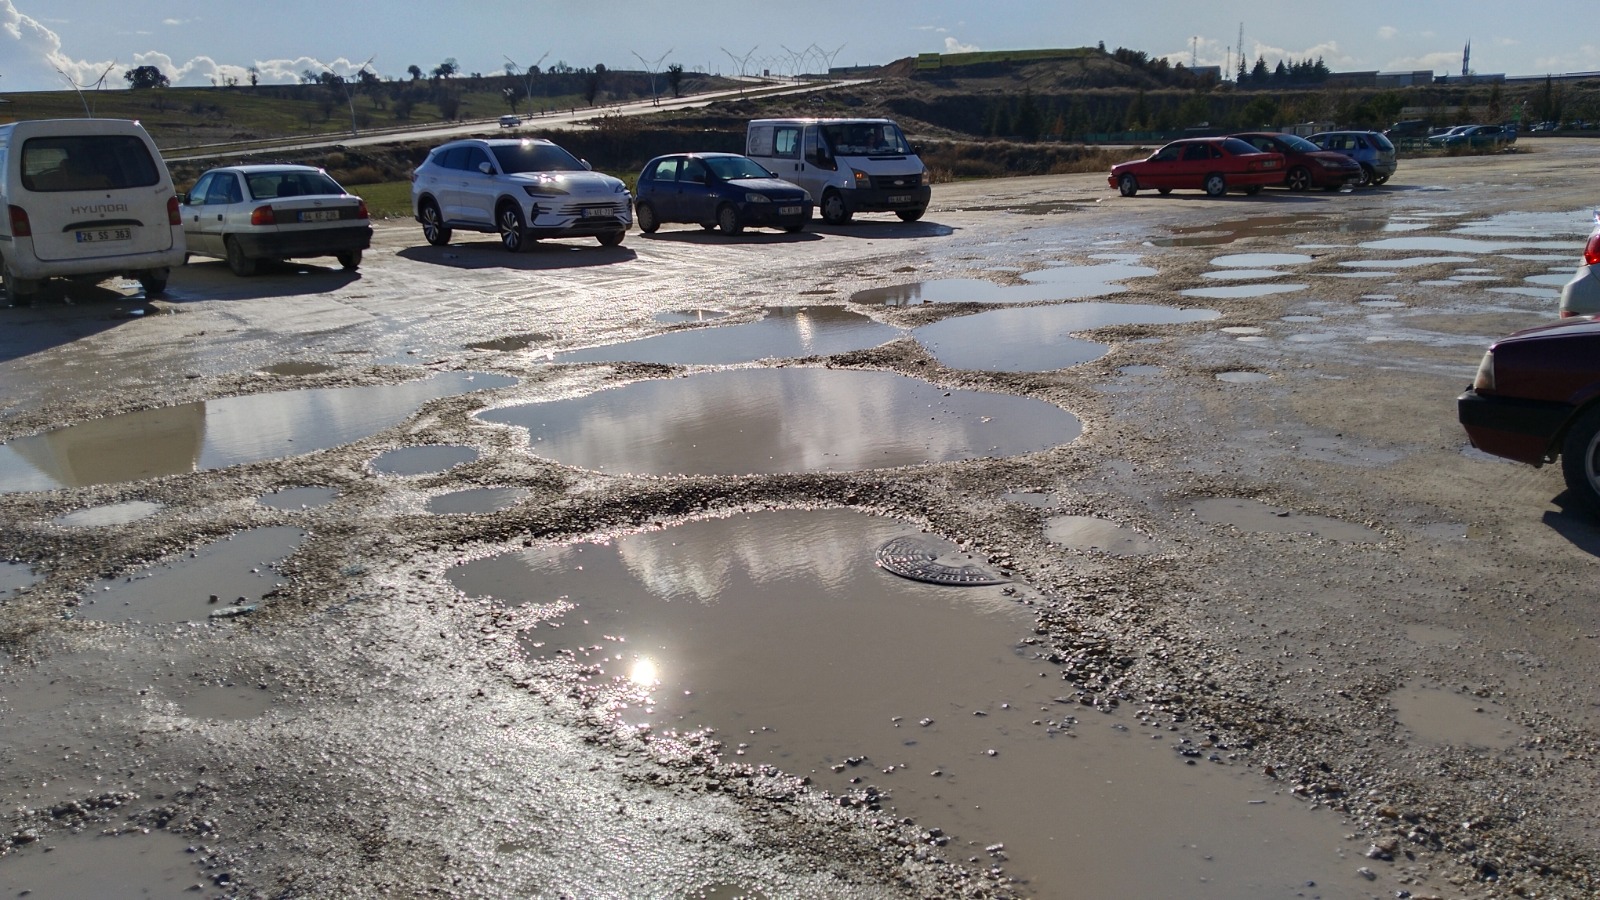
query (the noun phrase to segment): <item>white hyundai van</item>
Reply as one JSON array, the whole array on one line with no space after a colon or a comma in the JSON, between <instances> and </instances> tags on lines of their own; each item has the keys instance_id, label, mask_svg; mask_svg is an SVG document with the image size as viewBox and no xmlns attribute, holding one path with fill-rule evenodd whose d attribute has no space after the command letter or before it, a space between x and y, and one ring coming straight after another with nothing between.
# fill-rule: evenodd
<instances>
[{"instance_id":1,"label":"white hyundai van","mask_svg":"<svg viewBox=\"0 0 1600 900\"><path fill-rule=\"evenodd\" d=\"M6 301L11 305L29 304L45 278L58 277L95 280L120 275L136 278L149 296L164 292L171 267L183 264L186 249L178 202L169 171L150 136L137 121L89 118L21 121L0 126L0 268Z\"/></svg>"},{"instance_id":2,"label":"white hyundai van","mask_svg":"<svg viewBox=\"0 0 1600 900\"><path fill-rule=\"evenodd\" d=\"M932 196L928 171L896 123L888 119L808 118L751 120L747 128L746 155L783 179L805 187L828 224L847 223L856 212L894 212L905 222L921 219Z\"/></svg>"}]
</instances>

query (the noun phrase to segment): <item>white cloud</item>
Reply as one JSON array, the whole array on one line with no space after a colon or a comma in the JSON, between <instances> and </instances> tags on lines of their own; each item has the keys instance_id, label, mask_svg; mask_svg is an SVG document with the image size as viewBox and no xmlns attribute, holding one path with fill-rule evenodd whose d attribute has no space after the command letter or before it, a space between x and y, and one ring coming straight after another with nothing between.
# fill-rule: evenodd
<instances>
[{"instance_id":1,"label":"white cloud","mask_svg":"<svg viewBox=\"0 0 1600 900\"><path fill-rule=\"evenodd\" d=\"M63 51L59 36L37 20L19 12L11 0L0 0L0 70L6 74L5 86L12 90L58 90L67 88L69 78L74 85L88 85L94 83L115 66L115 60L94 61L73 59ZM117 86L126 86L119 76Z\"/></svg>"},{"instance_id":2,"label":"white cloud","mask_svg":"<svg viewBox=\"0 0 1600 900\"><path fill-rule=\"evenodd\" d=\"M1383 71L1400 71L1431 70L1437 73L1452 75L1459 74L1462 59L1459 51L1438 51L1418 56L1399 57L1391 60L1385 67Z\"/></svg>"},{"instance_id":3,"label":"white cloud","mask_svg":"<svg viewBox=\"0 0 1600 900\"><path fill-rule=\"evenodd\" d=\"M1273 69L1280 60L1286 63L1322 59L1332 72L1364 68L1361 60L1341 51L1336 41L1326 41L1301 50L1291 50L1269 46L1258 41L1246 59L1246 67L1252 67L1257 58L1265 58L1269 71Z\"/></svg>"},{"instance_id":4,"label":"white cloud","mask_svg":"<svg viewBox=\"0 0 1600 900\"><path fill-rule=\"evenodd\" d=\"M967 53L978 52L980 48L976 45L964 44L953 37L946 37L944 41L944 53Z\"/></svg>"},{"instance_id":5,"label":"white cloud","mask_svg":"<svg viewBox=\"0 0 1600 900\"><path fill-rule=\"evenodd\" d=\"M1377 31L1377 37L1382 40L1391 40L1396 37L1399 33L1398 29L1392 26L1381 26Z\"/></svg>"}]
</instances>

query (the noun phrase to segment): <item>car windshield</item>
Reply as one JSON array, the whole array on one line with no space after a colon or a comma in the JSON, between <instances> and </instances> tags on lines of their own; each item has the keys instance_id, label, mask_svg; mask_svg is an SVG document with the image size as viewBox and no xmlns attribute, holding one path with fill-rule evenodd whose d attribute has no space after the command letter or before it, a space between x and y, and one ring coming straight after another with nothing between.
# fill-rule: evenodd
<instances>
[{"instance_id":1,"label":"car windshield","mask_svg":"<svg viewBox=\"0 0 1600 900\"><path fill-rule=\"evenodd\" d=\"M714 175L723 180L769 178L773 176L765 168L746 157L737 156L727 157L707 157L702 159Z\"/></svg>"},{"instance_id":2,"label":"car windshield","mask_svg":"<svg viewBox=\"0 0 1600 900\"><path fill-rule=\"evenodd\" d=\"M1279 135L1280 140L1293 151L1303 153L1316 152L1322 149L1304 138L1295 135L1287 134Z\"/></svg>"},{"instance_id":3,"label":"car windshield","mask_svg":"<svg viewBox=\"0 0 1600 900\"><path fill-rule=\"evenodd\" d=\"M492 146L492 151L502 171L507 174L561 171L582 171L586 169L579 160L563 149L552 144L528 141L515 144L498 144Z\"/></svg>"},{"instance_id":4,"label":"car windshield","mask_svg":"<svg viewBox=\"0 0 1600 900\"><path fill-rule=\"evenodd\" d=\"M898 127L892 123L851 122L822 125L821 131L833 153L840 155L908 155L912 150Z\"/></svg>"},{"instance_id":5,"label":"car windshield","mask_svg":"<svg viewBox=\"0 0 1600 900\"><path fill-rule=\"evenodd\" d=\"M283 171L250 173L245 176L253 200L263 200L294 196L319 195L339 195L345 192L331 177L320 171Z\"/></svg>"}]
</instances>

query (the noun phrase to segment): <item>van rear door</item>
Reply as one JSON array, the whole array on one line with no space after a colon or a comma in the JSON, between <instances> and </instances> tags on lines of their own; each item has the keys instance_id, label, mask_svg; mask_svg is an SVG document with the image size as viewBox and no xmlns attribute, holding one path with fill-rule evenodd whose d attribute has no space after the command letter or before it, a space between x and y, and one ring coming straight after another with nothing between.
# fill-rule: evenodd
<instances>
[{"instance_id":1,"label":"van rear door","mask_svg":"<svg viewBox=\"0 0 1600 900\"><path fill-rule=\"evenodd\" d=\"M146 142L134 134L66 134L27 138L20 147L20 190L11 202L27 212L35 256L41 260L87 259L171 250L173 238L168 206L169 192L159 163Z\"/></svg>"}]
</instances>

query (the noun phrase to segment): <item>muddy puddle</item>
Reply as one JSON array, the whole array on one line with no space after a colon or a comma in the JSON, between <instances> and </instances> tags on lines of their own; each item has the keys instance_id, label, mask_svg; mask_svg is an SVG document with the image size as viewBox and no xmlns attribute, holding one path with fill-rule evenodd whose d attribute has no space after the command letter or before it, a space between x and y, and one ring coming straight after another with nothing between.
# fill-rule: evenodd
<instances>
[{"instance_id":1,"label":"muddy puddle","mask_svg":"<svg viewBox=\"0 0 1600 900\"><path fill-rule=\"evenodd\" d=\"M162 504L154 501L127 501L118 503L78 510L58 517L52 521L55 525L72 528L97 527L106 527L127 524L149 518L164 508Z\"/></svg>"},{"instance_id":2,"label":"muddy puddle","mask_svg":"<svg viewBox=\"0 0 1600 900\"><path fill-rule=\"evenodd\" d=\"M1048 371L1098 359L1109 351L1109 345L1071 337L1067 333L1120 325L1173 324L1207 321L1221 316L1214 310L1173 308L1156 305L1100 302L1075 302L1058 305L1022 307L951 317L913 330L912 336L947 367L971 370L1017 372Z\"/></svg>"},{"instance_id":3,"label":"muddy puddle","mask_svg":"<svg viewBox=\"0 0 1600 900\"><path fill-rule=\"evenodd\" d=\"M1259 253L1249 253L1229 254L1212 258L1209 263L1214 266L1229 268L1260 268L1299 265L1313 262L1313 257L1306 254L1257 252Z\"/></svg>"},{"instance_id":4,"label":"muddy puddle","mask_svg":"<svg viewBox=\"0 0 1600 900\"><path fill-rule=\"evenodd\" d=\"M1309 285L1302 283L1279 284L1275 283L1250 283L1248 284L1232 284L1219 286L1187 289L1180 291L1181 296L1208 299L1230 299L1254 297L1295 292L1306 289Z\"/></svg>"},{"instance_id":5,"label":"muddy puddle","mask_svg":"<svg viewBox=\"0 0 1600 900\"><path fill-rule=\"evenodd\" d=\"M438 473L477 460L479 455L477 449L456 445L427 445L392 449L379 454L369 462L370 467L378 474L404 476L413 476Z\"/></svg>"},{"instance_id":6,"label":"muddy puddle","mask_svg":"<svg viewBox=\"0 0 1600 900\"><path fill-rule=\"evenodd\" d=\"M1054 405L1037 400L970 390L952 390L893 373L811 368L778 368L700 373L682 378L642 381L576 398L495 409L478 414L480 420L527 429L532 453L557 462L612 474L659 475L675 474L726 475L791 472L850 471L1029 453L1070 442L1082 432L1078 418Z\"/></svg>"},{"instance_id":7,"label":"muddy puddle","mask_svg":"<svg viewBox=\"0 0 1600 900\"><path fill-rule=\"evenodd\" d=\"M1392 250L1410 252L1437 252L1453 254L1466 253L1498 253L1512 251L1553 250L1572 249L1572 241L1500 241L1477 238L1434 236L1406 236L1363 242L1357 246L1370 250Z\"/></svg>"},{"instance_id":8,"label":"muddy puddle","mask_svg":"<svg viewBox=\"0 0 1600 900\"><path fill-rule=\"evenodd\" d=\"M1051 267L1022 275L1025 285L1002 285L979 279L950 279L890 286L863 290L851 296L851 302L865 305L910 306L926 303L955 302L991 304L1063 301L1111 295L1128 289L1118 282L1128 279L1156 275L1158 270L1125 262L1109 262L1095 265Z\"/></svg>"},{"instance_id":9,"label":"muddy puddle","mask_svg":"<svg viewBox=\"0 0 1600 900\"><path fill-rule=\"evenodd\" d=\"M1358 524L1323 516L1296 512L1251 499L1233 498L1207 498L1191 503L1191 509L1198 520L1210 524L1230 525L1242 531L1254 533L1299 534L1330 540L1372 543L1384 540L1382 533Z\"/></svg>"},{"instance_id":10,"label":"muddy puddle","mask_svg":"<svg viewBox=\"0 0 1600 900\"><path fill-rule=\"evenodd\" d=\"M1511 721L1506 710L1491 700L1439 687L1411 687L1395 691L1388 696L1398 721L1414 740L1425 743L1507 750L1516 746L1526 735L1525 729Z\"/></svg>"},{"instance_id":11,"label":"muddy puddle","mask_svg":"<svg viewBox=\"0 0 1600 900\"><path fill-rule=\"evenodd\" d=\"M315 508L327 505L337 498L338 493L335 489L320 487L299 487L281 490L257 497L257 502L270 508L285 510L298 510Z\"/></svg>"},{"instance_id":12,"label":"muddy puddle","mask_svg":"<svg viewBox=\"0 0 1600 900\"><path fill-rule=\"evenodd\" d=\"M553 361L562 363L635 361L672 365L730 365L766 359L823 356L872 348L904 336L903 330L879 323L862 314L837 306L770 307L761 320L748 323L677 331L621 343L555 353Z\"/></svg>"},{"instance_id":13,"label":"muddy puddle","mask_svg":"<svg viewBox=\"0 0 1600 900\"><path fill-rule=\"evenodd\" d=\"M876 796L884 808L942 836L951 857L1003 865L1040 897L1293 897L1310 882L1347 894L1359 881L1332 813L1309 810L1287 795L1289 786L1219 763L1227 749L1199 749L1177 733L1056 699L1065 692L1054 665L1034 658L1031 614L1008 590L1031 596L1027 588L939 586L897 577L875 566L876 548L898 537L929 539L903 523L845 510L781 510L623 536L607 543L539 547L475 561L450 571L450 579L466 593L515 605L571 603L570 611L522 633L528 654L596 667L592 680L613 685L634 700L615 712L620 722L660 734L714 728L728 761L771 765L812 779L814 790Z\"/></svg>"},{"instance_id":14,"label":"muddy puddle","mask_svg":"<svg viewBox=\"0 0 1600 900\"><path fill-rule=\"evenodd\" d=\"M1466 222L1453 229L1454 233L1493 237L1549 237L1560 234L1586 238L1597 220L1593 208L1581 208L1572 211L1557 213L1516 211L1497 214L1484 219Z\"/></svg>"},{"instance_id":15,"label":"muddy puddle","mask_svg":"<svg viewBox=\"0 0 1600 900\"><path fill-rule=\"evenodd\" d=\"M448 493L430 498L426 505L427 512L437 515L466 514L486 514L505 510L517 505L529 495L529 490L521 488L477 488Z\"/></svg>"},{"instance_id":16,"label":"muddy puddle","mask_svg":"<svg viewBox=\"0 0 1600 900\"><path fill-rule=\"evenodd\" d=\"M30 566L22 563L0 562L0 601L39 581L38 577Z\"/></svg>"},{"instance_id":17,"label":"muddy puddle","mask_svg":"<svg viewBox=\"0 0 1600 900\"><path fill-rule=\"evenodd\" d=\"M86 831L78 834L58 832L9 853L0 863L8 897L25 897L31 900L85 900L89 898L177 898L218 896L204 887L209 878L202 870L187 838L164 831L153 830L148 833L136 831L109 836Z\"/></svg>"},{"instance_id":18,"label":"muddy puddle","mask_svg":"<svg viewBox=\"0 0 1600 900\"><path fill-rule=\"evenodd\" d=\"M246 530L149 568L95 583L85 588L81 602L73 611L75 618L111 622L163 623L220 620L247 613L262 602L266 594L284 583L276 567L299 547L307 533L295 527L275 526Z\"/></svg>"},{"instance_id":19,"label":"muddy puddle","mask_svg":"<svg viewBox=\"0 0 1600 900\"><path fill-rule=\"evenodd\" d=\"M1350 268L1379 269L1383 270L1405 268L1412 268L1451 263L1465 263L1474 261L1472 257L1454 256L1432 256L1428 257L1411 257L1399 259L1380 259L1343 261L1338 264ZM1393 274L1385 271L1384 275Z\"/></svg>"},{"instance_id":20,"label":"muddy puddle","mask_svg":"<svg viewBox=\"0 0 1600 900\"><path fill-rule=\"evenodd\" d=\"M1046 540L1076 550L1101 552L1115 556L1141 556L1160 552L1156 541L1130 528L1102 519L1086 516L1058 516L1047 520L1045 527Z\"/></svg>"},{"instance_id":21,"label":"muddy puddle","mask_svg":"<svg viewBox=\"0 0 1600 900\"><path fill-rule=\"evenodd\" d=\"M1204 225L1172 227L1170 237L1159 237L1148 241L1151 245L1161 247L1189 247L1220 246L1253 237L1329 233L1327 232L1354 233L1385 230L1385 220L1374 218L1368 219L1313 215L1269 215L1221 221Z\"/></svg>"},{"instance_id":22,"label":"muddy puddle","mask_svg":"<svg viewBox=\"0 0 1600 900\"><path fill-rule=\"evenodd\" d=\"M1225 371L1214 374L1215 380L1232 384L1250 384L1267 382L1272 377L1267 373L1241 370L1239 371ZM1239 338L1244 341L1247 338Z\"/></svg>"},{"instance_id":23,"label":"muddy puddle","mask_svg":"<svg viewBox=\"0 0 1600 900\"><path fill-rule=\"evenodd\" d=\"M225 398L112 416L13 440L0 446L0 492L8 493L126 482L300 455L357 441L402 421L427 401L477 390L503 387L516 383L514 378L481 373L451 372L404 384L290 391Z\"/></svg>"}]
</instances>

